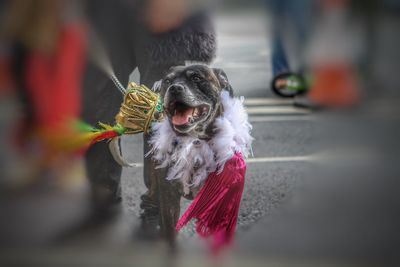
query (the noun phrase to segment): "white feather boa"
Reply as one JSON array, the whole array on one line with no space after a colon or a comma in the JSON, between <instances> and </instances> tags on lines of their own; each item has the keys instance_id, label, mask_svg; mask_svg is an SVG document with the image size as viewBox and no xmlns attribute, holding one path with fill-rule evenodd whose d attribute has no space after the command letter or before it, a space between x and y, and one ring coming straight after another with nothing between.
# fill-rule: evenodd
<instances>
[{"instance_id":1,"label":"white feather boa","mask_svg":"<svg viewBox=\"0 0 400 267\"><path fill-rule=\"evenodd\" d=\"M202 140L189 136L178 136L173 130L168 120L158 123L152 125L153 134L149 141L152 148L146 156L151 155L159 163L158 168L168 167L168 174L166 179L171 180L179 179L182 183L184 188L184 193L188 194L191 189L195 189L202 185L210 173L217 171L222 171L226 162L237 152L242 154L246 159L251 151L251 144L253 139L250 134L252 127L248 120L248 116L243 105L244 98L233 98L229 96L228 92L224 91L221 94L221 100L224 110L223 115L216 119L214 125L218 129L215 135L210 141Z\"/></svg>"}]
</instances>

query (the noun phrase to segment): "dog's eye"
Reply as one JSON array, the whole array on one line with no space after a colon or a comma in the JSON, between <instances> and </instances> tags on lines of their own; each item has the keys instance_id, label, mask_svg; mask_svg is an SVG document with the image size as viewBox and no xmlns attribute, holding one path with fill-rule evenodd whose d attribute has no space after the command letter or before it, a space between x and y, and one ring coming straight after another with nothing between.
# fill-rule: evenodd
<instances>
[{"instance_id":1,"label":"dog's eye","mask_svg":"<svg viewBox=\"0 0 400 267\"><path fill-rule=\"evenodd\" d=\"M171 80L167 79L165 79L164 82L166 85L170 85L171 84Z\"/></svg>"},{"instance_id":2,"label":"dog's eye","mask_svg":"<svg viewBox=\"0 0 400 267\"><path fill-rule=\"evenodd\" d=\"M196 74L195 74L191 76L191 80L194 82L198 82L201 81L201 77Z\"/></svg>"}]
</instances>

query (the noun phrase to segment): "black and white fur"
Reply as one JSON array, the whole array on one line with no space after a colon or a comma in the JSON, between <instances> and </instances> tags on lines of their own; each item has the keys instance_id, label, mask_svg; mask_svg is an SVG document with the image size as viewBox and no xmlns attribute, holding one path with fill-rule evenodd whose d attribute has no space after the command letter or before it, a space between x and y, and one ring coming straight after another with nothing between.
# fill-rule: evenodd
<instances>
[{"instance_id":1,"label":"black and white fur","mask_svg":"<svg viewBox=\"0 0 400 267\"><path fill-rule=\"evenodd\" d=\"M215 134L209 139L201 139L188 135L182 135L175 132L168 121L166 121L153 125L153 135L149 142L152 148L153 159L159 163L159 168L168 168L166 180L178 180L182 183L184 196L197 191L211 172L222 171L226 162L237 152L247 157L251 151L251 146L252 138L250 134L251 126L248 121L248 117L243 105L243 99L230 97L228 92L224 91L220 95L222 107L224 111L213 123Z\"/></svg>"}]
</instances>

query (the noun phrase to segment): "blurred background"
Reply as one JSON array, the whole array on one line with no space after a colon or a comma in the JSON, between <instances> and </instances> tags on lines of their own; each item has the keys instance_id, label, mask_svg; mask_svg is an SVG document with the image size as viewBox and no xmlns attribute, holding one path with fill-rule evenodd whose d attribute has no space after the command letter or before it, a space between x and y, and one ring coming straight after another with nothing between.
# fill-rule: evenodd
<instances>
[{"instance_id":1,"label":"blurred background","mask_svg":"<svg viewBox=\"0 0 400 267\"><path fill-rule=\"evenodd\" d=\"M395 0L258 0L197 1L193 0L13 0L0 2L0 34L0 266L7 266L264 266L397 266L399 251L400 200L399 185L400 88L398 82L400 66L400 2ZM123 98L109 77L115 74L125 86L131 80L151 87L171 66L200 61L225 70L236 96L243 96L252 126L254 156L247 159L247 176L240 211L235 244L217 259L209 255L206 242L195 235L194 223L179 232L176 251L171 252L166 242L143 235L141 201L147 189L143 179L143 138L141 134L123 136L121 144L123 157L136 165L130 168L117 168L104 141L86 149L62 141L75 133L69 126L72 120L83 120L95 126L99 121L112 124ZM182 211L191 203L182 199Z\"/></svg>"}]
</instances>

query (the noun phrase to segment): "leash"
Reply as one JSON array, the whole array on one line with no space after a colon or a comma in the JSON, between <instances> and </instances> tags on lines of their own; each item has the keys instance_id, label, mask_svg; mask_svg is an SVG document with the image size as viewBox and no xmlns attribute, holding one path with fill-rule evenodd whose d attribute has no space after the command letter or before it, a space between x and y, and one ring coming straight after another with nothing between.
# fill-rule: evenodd
<instances>
[{"instance_id":1,"label":"leash","mask_svg":"<svg viewBox=\"0 0 400 267\"><path fill-rule=\"evenodd\" d=\"M93 27L88 23L88 29L89 41L91 49L89 49L89 57L94 64L100 69L105 72L105 73L113 82L116 87L121 93L125 97L127 90L121 83L117 77L114 70L107 52L106 51L104 44L98 35Z\"/></svg>"},{"instance_id":2,"label":"leash","mask_svg":"<svg viewBox=\"0 0 400 267\"><path fill-rule=\"evenodd\" d=\"M113 82L114 84L121 93L122 95L126 95L127 91L125 88L118 79L115 74L112 74L110 77L110 78Z\"/></svg>"}]
</instances>

